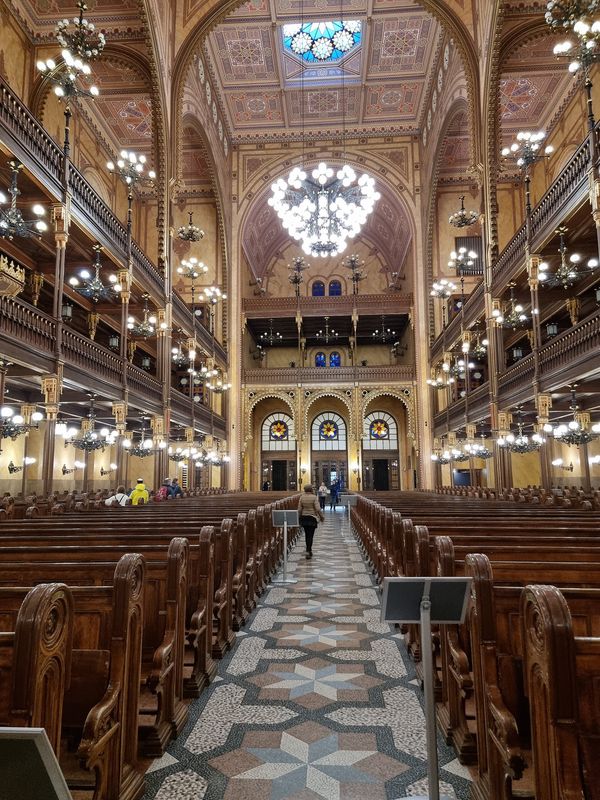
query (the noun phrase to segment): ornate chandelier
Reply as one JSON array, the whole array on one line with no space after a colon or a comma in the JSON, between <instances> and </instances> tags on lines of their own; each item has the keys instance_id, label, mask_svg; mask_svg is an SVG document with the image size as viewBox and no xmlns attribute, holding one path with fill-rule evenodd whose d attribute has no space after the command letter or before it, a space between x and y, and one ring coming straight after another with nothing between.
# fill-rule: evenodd
<instances>
[{"instance_id":1,"label":"ornate chandelier","mask_svg":"<svg viewBox=\"0 0 600 800\"><path fill-rule=\"evenodd\" d=\"M289 281L295 288L295 295L298 297L300 293L300 286L303 281L302 273L308 266L305 262L304 258L300 256L295 256L292 261L292 264L288 265L288 270L290 270Z\"/></svg>"},{"instance_id":2,"label":"ornate chandelier","mask_svg":"<svg viewBox=\"0 0 600 800\"><path fill-rule=\"evenodd\" d=\"M451 251L448 266L462 275L463 272L469 272L473 268L478 257L477 253L464 247L459 247L457 251Z\"/></svg>"},{"instance_id":3,"label":"ornate chandelier","mask_svg":"<svg viewBox=\"0 0 600 800\"><path fill-rule=\"evenodd\" d=\"M549 272L549 264L545 262L540 263L538 276L540 281L544 286L553 287L561 286L566 289L572 286L580 280L585 277L586 273L592 273L598 266L598 259L594 258L589 259L586 265L581 264L581 257L578 253L573 253L567 258L567 249L565 241L565 235L568 230L564 225L556 230L560 238L560 244L558 250L560 257L560 263L555 272Z\"/></svg>"},{"instance_id":4,"label":"ornate chandelier","mask_svg":"<svg viewBox=\"0 0 600 800\"><path fill-rule=\"evenodd\" d=\"M118 435L117 431L113 429L112 431L107 428L103 428L98 432L95 431L95 422L96 418L95 409L95 394L90 395L90 407L86 419L82 420L80 432L76 428L66 429L65 434L65 447L71 445L77 449L87 452L91 452L101 448L103 452L105 447L113 444Z\"/></svg>"},{"instance_id":5,"label":"ornate chandelier","mask_svg":"<svg viewBox=\"0 0 600 800\"><path fill-rule=\"evenodd\" d=\"M590 425L590 414L581 410L576 397L576 385L570 386L571 394L571 403L569 407L572 413L572 419L566 424L562 424L555 426L548 424L544 426L544 431L551 433L555 439L565 444L579 447L580 445L589 443L600 435L600 423Z\"/></svg>"},{"instance_id":6,"label":"ornate chandelier","mask_svg":"<svg viewBox=\"0 0 600 800\"><path fill-rule=\"evenodd\" d=\"M278 332L274 332L273 325L273 320L272 317L269 321L269 331L261 333L260 337L261 346L264 347L267 345L272 346L277 343L281 343L283 339L282 334Z\"/></svg>"},{"instance_id":7,"label":"ornate chandelier","mask_svg":"<svg viewBox=\"0 0 600 800\"><path fill-rule=\"evenodd\" d=\"M446 299L451 297L457 291L457 286L452 282L444 278L432 284L432 288L430 292L430 296L435 298Z\"/></svg>"},{"instance_id":8,"label":"ornate chandelier","mask_svg":"<svg viewBox=\"0 0 600 800\"><path fill-rule=\"evenodd\" d=\"M363 259L362 262L357 254L352 254L346 258L342 265L351 270L351 278L353 289L353 293L354 295L358 294L358 284L367 277L364 269L365 263Z\"/></svg>"},{"instance_id":9,"label":"ornate chandelier","mask_svg":"<svg viewBox=\"0 0 600 800\"><path fill-rule=\"evenodd\" d=\"M201 240L204 236L204 231L197 226L193 224L193 212L188 212L189 216L189 221L187 225L181 226L178 229L177 235L180 240L191 242L196 242Z\"/></svg>"},{"instance_id":10,"label":"ornate chandelier","mask_svg":"<svg viewBox=\"0 0 600 800\"><path fill-rule=\"evenodd\" d=\"M113 293L119 293L122 288L118 281L117 277L112 273L109 277L109 285L104 285L100 277L100 271L101 267L100 256L103 247L99 244L95 244L93 248L95 255L92 267L94 271L93 276L88 269L84 269L80 270L79 277L73 277L69 279L69 283L77 293L90 299L95 303L102 299L109 299Z\"/></svg>"},{"instance_id":11,"label":"ornate chandelier","mask_svg":"<svg viewBox=\"0 0 600 800\"><path fill-rule=\"evenodd\" d=\"M514 330L525 325L528 321L528 317L522 305L516 302L514 295L514 284L510 284L510 296L509 305L505 311L500 308L494 308L492 311L492 318L494 322L500 326Z\"/></svg>"},{"instance_id":12,"label":"ornate chandelier","mask_svg":"<svg viewBox=\"0 0 600 800\"><path fill-rule=\"evenodd\" d=\"M157 320L156 316L150 314L148 304L149 295L146 293L142 296L144 301L144 314L142 322L136 322L134 317L128 317L127 326L134 336L140 337L145 339L155 335Z\"/></svg>"},{"instance_id":13,"label":"ornate chandelier","mask_svg":"<svg viewBox=\"0 0 600 800\"><path fill-rule=\"evenodd\" d=\"M600 30L600 25L596 22L590 25L589 18L600 11L600 4L599 0L587 0L584 3L579 0L549 0L546 5L545 19L547 24L554 28L560 28L571 29L577 32L582 29L589 28L596 31Z\"/></svg>"},{"instance_id":14,"label":"ornate chandelier","mask_svg":"<svg viewBox=\"0 0 600 800\"><path fill-rule=\"evenodd\" d=\"M319 329L314 337L319 341L324 341L327 345L330 341L337 341L339 334L333 328L329 329L329 316L325 316L325 329Z\"/></svg>"},{"instance_id":15,"label":"ornate chandelier","mask_svg":"<svg viewBox=\"0 0 600 800\"><path fill-rule=\"evenodd\" d=\"M395 331L388 327L386 327L385 319L385 315L381 315L381 328L377 328L372 334L373 340L380 342L384 344L393 339L397 336L396 331Z\"/></svg>"},{"instance_id":16,"label":"ornate chandelier","mask_svg":"<svg viewBox=\"0 0 600 800\"><path fill-rule=\"evenodd\" d=\"M227 382L227 375L218 368L215 375L209 379L206 383L207 388L217 394L221 394L231 388L231 383Z\"/></svg>"},{"instance_id":17,"label":"ornate chandelier","mask_svg":"<svg viewBox=\"0 0 600 800\"><path fill-rule=\"evenodd\" d=\"M43 418L43 414L37 411L32 413L30 418L26 421L25 417L20 414L15 414L13 410L7 406L0 408L0 439L9 438L15 441L18 436L26 434L32 428L38 429L39 423Z\"/></svg>"},{"instance_id":18,"label":"ornate chandelier","mask_svg":"<svg viewBox=\"0 0 600 800\"><path fill-rule=\"evenodd\" d=\"M467 227L476 223L478 219L478 215L476 211L466 211L464 204L465 195L464 195L459 198L461 202L461 206L459 210L449 215L449 224L457 228Z\"/></svg>"},{"instance_id":19,"label":"ornate chandelier","mask_svg":"<svg viewBox=\"0 0 600 800\"><path fill-rule=\"evenodd\" d=\"M268 201L280 218L284 227L296 241L301 241L303 250L307 255L327 257L343 252L347 245L346 240L357 235L367 219L380 195L375 189L374 179L365 173L358 178L353 168L346 164L336 172L323 161L309 175L300 167L294 167L286 180L280 179L271 185L272 195Z\"/></svg>"},{"instance_id":20,"label":"ornate chandelier","mask_svg":"<svg viewBox=\"0 0 600 800\"><path fill-rule=\"evenodd\" d=\"M127 438L123 440L123 446L127 451L129 455L143 458L162 451L167 447L167 443L161 439L155 442L151 436L147 436L145 426L146 418L142 418L141 422L142 424L139 440L134 444L132 439Z\"/></svg>"},{"instance_id":21,"label":"ornate chandelier","mask_svg":"<svg viewBox=\"0 0 600 800\"><path fill-rule=\"evenodd\" d=\"M6 209L0 208L0 237L11 240L15 237L27 238L35 236L40 237L47 229L47 224L40 218L46 214L43 205L35 204L31 209L38 219L25 220L22 211L17 208L17 199L21 193L17 185L19 172L22 168L22 164L15 159L8 161L11 172L11 184L7 191L10 196L10 207ZM7 197L0 191L0 204L7 203Z\"/></svg>"},{"instance_id":22,"label":"ornate chandelier","mask_svg":"<svg viewBox=\"0 0 600 800\"><path fill-rule=\"evenodd\" d=\"M448 371L443 370L442 373L436 372L433 377L426 379L427 384L433 388L440 390L447 388L455 382L455 377L449 376Z\"/></svg>"},{"instance_id":23,"label":"ornate chandelier","mask_svg":"<svg viewBox=\"0 0 600 800\"><path fill-rule=\"evenodd\" d=\"M517 434L510 431L503 436L500 436L497 441L498 446L512 453L521 454L538 451L545 442L545 438L540 434L536 432L529 436L523 433L524 426L521 409L517 409Z\"/></svg>"},{"instance_id":24,"label":"ornate chandelier","mask_svg":"<svg viewBox=\"0 0 600 800\"><path fill-rule=\"evenodd\" d=\"M89 63L99 57L105 46L105 38L103 32L96 32L94 24L85 19L83 15L88 6L80 0L77 4L79 15L71 20L75 28L70 28L71 22L68 18L59 20L55 28L55 34L59 44L62 48L61 53L62 61L57 64L55 60L50 58L36 62L38 70L54 84L54 93L68 104L79 97L97 97L100 91L94 84L88 87L77 85L81 78L88 79L91 73Z\"/></svg>"},{"instance_id":25,"label":"ornate chandelier","mask_svg":"<svg viewBox=\"0 0 600 800\"><path fill-rule=\"evenodd\" d=\"M511 157L515 159L518 167L528 176L529 167L542 158L548 157L553 153L554 149L552 145L547 145L542 151L541 142L547 137L544 131L533 132L529 131L519 131L516 136L516 140L509 146L502 149L501 154L504 158Z\"/></svg>"}]
</instances>

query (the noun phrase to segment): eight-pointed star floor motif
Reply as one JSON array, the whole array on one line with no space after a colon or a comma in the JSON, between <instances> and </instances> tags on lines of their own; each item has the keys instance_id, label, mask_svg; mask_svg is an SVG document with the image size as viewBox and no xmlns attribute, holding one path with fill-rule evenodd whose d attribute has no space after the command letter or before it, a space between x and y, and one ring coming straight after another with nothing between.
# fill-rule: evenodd
<instances>
[{"instance_id":1,"label":"eight-pointed star floor motif","mask_svg":"<svg viewBox=\"0 0 600 800\"><path fill-rule=\"evenodd\" d=\"M370 688L381 684L381 680L366 674L362 665L356 664L334 664L322 658L314 658L307 661L294 664L271 664L266 672L248 680L261 688L259 698L265 700L290 700L306 708L319 708L337 701L346 702L368 701Z\"/></svg>"},{"instance_id":2,"label":"eight-pointed star floor motif","mask_svg":"<svg viewBox=\"0 0 600 800\"><path fill-rule=\"evenodd\" d=\"M230 779L224 800L232 800L250 796L262 800L289 800L295 797L340 800L350 797L367 797L372 800L386 797L381 777L392 778L408 769L403 763L378 753L376 738L373 734L347 734L334 732L314 722L307 722L277 734L265 736L261 733L250 733L245 736L241 750L211 760L211 766L227 774Z\"/></svg>"}]
</instances>

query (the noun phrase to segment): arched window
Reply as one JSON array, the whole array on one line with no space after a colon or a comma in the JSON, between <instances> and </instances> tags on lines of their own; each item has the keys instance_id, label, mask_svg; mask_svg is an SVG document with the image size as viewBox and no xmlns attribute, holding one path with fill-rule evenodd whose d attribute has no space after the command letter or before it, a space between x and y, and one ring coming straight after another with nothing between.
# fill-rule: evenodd
<instances>
[{"instance_id":1,"label":"arched window","mask_svg":"<svg viewBox=\"0 0 600 800\"><path fill-rule=\"evenodd\" d=\"M315 354L315 367L326 367L326 357L324 352L319 352Z\"/></svg>"},{"instance_id":2,"label":"arched window","mask_svg":"<svg viewBox=\"0 0 600 800\"><path fill-rule=\"evenodd\" d=\"M294 422L291 416L285 413L279 412L268 415L263 422L261 431L262 451L284 451L295 450L296 444Z\"/></svg>"},{"instance_id":3,"label":"arched window","mask_svg":"<svg viewBox=\"0 0 600 800\"><path fill-rule=\"evenodd\" d=\"M335 351L330 353L329 360L329 366L333 368L341 367L341 357L339 352Z\"/></svg>"},{"instance_id":4,"label":"arched window","mask_svg":"<svg viewBox=\"0 0 600 800\"><path fill-rule=\"evenodd\" d=\"M319 296L325 296L325 285L323 281L315 281L312 285L312 296L316 297Z\"/></svg>"},{"instance_id":5,"label":"arched window","mask_svg":"<svg viewBox=\"0 0 600 800\"><path fill-rule=\"evenodd\" d=\"M386 412L379 411L371 413L364 418L363 431L363 447L368 450L398 450L398 430L396 420L391 415Z\"/></svg>"},{"instance_id":6,"label":"arched window","mask_svg":"<svg viewBox=\"0 0 600 800\"><path fill-rule=\"evenodd\" d=\"M342 292L342 286L340 280L331 280L329 284L328 290L329 296L341 296Z\"/></svg>"},{"instance_id":7,"label":"arched window","mask_svg":"<svg viewBox=\"0 0 600 800\"><path fill-rule=\"evenodd\" d=\"M346 450L347 438L345 421L339 414L332 412L326 412L318 415L313 421L311 431L312 449L322 451L335 451Z\"/></svg>"}]
</instances>

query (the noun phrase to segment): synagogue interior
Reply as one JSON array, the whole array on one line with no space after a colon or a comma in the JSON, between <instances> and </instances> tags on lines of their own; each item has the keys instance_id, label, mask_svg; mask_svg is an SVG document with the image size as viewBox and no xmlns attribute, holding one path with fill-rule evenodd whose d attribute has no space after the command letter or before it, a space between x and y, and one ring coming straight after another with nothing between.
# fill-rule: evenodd
<instances>
[{"instance_id":1,"label":"synagogue interior","mask_svg":"<svg viewBox=\"0 0 600 800\"><path fill-rule=\"evenodd\" d=\"M600 523L600 122L600 0L0 0L0 762L6 729L45 729L59 797L75 800L279 800L429 797L482 800L598 800L597 766L600 760L600 582L595 573ZM432 619L433 628L384 616L389 589L399 578L465 580L466 599L460 620ZM314 505L314 554L303 524L306 494ZM15 800L40 799L15 771Z\"/></svg>"}]
</instances>

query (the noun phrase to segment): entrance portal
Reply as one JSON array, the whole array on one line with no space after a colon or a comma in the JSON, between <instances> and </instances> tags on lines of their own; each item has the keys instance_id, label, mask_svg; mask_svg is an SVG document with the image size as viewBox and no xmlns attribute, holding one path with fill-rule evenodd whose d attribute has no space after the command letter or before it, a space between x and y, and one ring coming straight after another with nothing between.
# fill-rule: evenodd
<instances>
[{"instance_id":1,"label":"entrance portal","mask_svg":"<svg viewBox=\"0 0 600 800\"><path fill-rule=\"evenodd\" d=\"M348 484L347 479L347 463L345 458L331 458L325 459L316 459L313 463L313 483L315 491L322 482L329 488L333 482L337 480L340 484L342 488L347 488Z\"/></svg>"}]
</instances>

